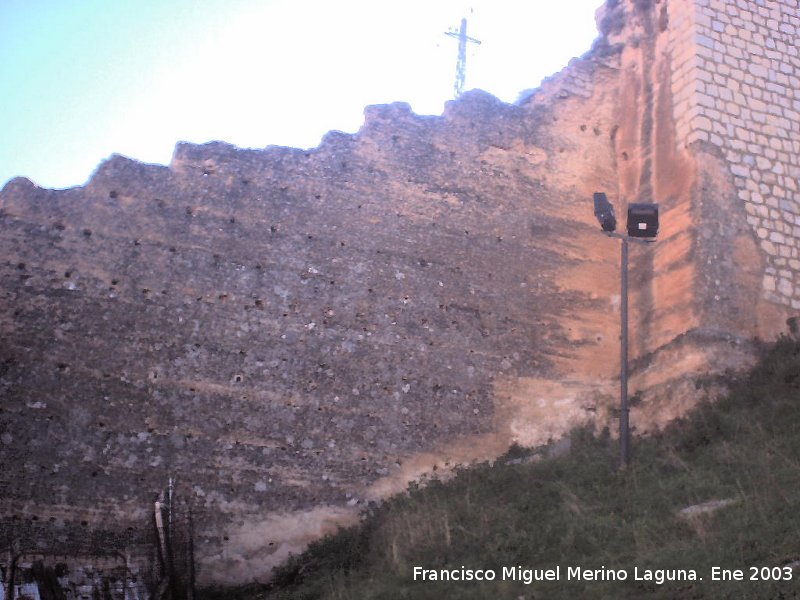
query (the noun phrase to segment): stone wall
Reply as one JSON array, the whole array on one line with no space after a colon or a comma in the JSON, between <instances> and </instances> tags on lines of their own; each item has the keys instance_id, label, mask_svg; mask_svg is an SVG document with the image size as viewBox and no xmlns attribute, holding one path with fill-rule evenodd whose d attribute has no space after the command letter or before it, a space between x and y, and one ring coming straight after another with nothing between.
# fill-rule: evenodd
<instances>
[{"instance_id":1,"label":"stone wall","mask_svg":"<svg viewBox=\"0 0 800 600\"><path fill-rule=\"evenodd\" d=\"M686 15L686 21L694 20L695 28L681 71L676 72L674 81L685 103L676 106L676 119L681 125L681 137L684 142L704 141L720 149L734 178L737 196L747 210L747 220L758 238L761 250L768 258L763 277L763 291L768 300L798 309L800 305L800 193L797 186L800 175L800 11L796 0L766 1L695 0L692 13Z\"/></svg>"},{"instance_id":2,"label":"stone wall","mask_svg":"<svg viewBox=\"0 0 800 600\"><path fill-rule=\"evenodd\" d=\"M241 150L223 143L178 144L170 166L144 165L117 155L101 165L86 186L63 191L45 190L20 177L0 191L0 464L0 546L31 542L37 551L85 551L79 540L122 550L147 541L153 499L171 475L196 513L200 582L264 579L272 566L337 525L354 521L361 504L401 490L413 479L502 453L511 443L542 444L585 422L615 429L618 362L619 244L601 234L592 212L592 193L605 190L623 218L629 201L658 201L662 225L657 244L631 248L631 391L641 398L631 413L635 433L646 433L681 415L701 398L696 377L744 365L753 356L749 339L774 337L797 306L797 139L795 57L790 39L795 3L713 3L702 0L612 0L598 14L601 35L592 50L512 106L479 91L467 93L437 117L419 117L402 103L366 108L364 125L355 136L331 131L317 149Z\"/></svg>"},{"instance_id":3,"label":"stone wall","mask_svg":"<svg viewBox=\"0 0 800 600\"><path fill-rule=\"evenodd\" d=\"M402 489L421 474L495 456L515 441L535 445L606 412L611 375L616 368L613 305L615 275L614 245L597 233L591 209L592 191L612 186L610 68L584 68L582 96L556 85L550 100L513 107L480 92L468 93L438 117L419 117L403 103L367 108L363 127L355 136L331 132L317 149L241 150L222 143L178 145L170 167L145 165L117 156L102 164L85 187L53 192L17 178L0 193L1 222L0 385L0 460L3 464L0 543L23 539L50 548L71 547L76 533L89 540L93 530L130 532L114 542L123 547L146 534L154 496L172 475L196 510L199 580L266 578L272 565L338 524L354 520L362 503Z\"/></svg>"},{"instance_id":4,"label":"stone wall","mask_svg":"<svg viewBox=\"0 0 800 600\"><path fill-rule=\"evenodd\" d=\"M752 338L771 339L786 328L786 321L796 309L795 297L778 293L779 284L786 294L795 293L791 266L795 217L789 200L796 181L796 157L787 151L798 140L793 100L797 87L793 61L794 47L786 42L798 9L792 2L706 2L702 0L624 0L608 2L597 14L605 46L619 48L617 132L614 147L618 176L618 211L623 212L630 201L652 201L660 204L662 229L655 247L632 253L632 347L638 363L632 379L647 400L633 410L633 421L646 429L692 403L690 374L747 364ZM762 110L755 120L749 103ZM753 198L763 202L757 209ZM762 26L770 32L755 32Z\"/></svg>"}]
</instances>

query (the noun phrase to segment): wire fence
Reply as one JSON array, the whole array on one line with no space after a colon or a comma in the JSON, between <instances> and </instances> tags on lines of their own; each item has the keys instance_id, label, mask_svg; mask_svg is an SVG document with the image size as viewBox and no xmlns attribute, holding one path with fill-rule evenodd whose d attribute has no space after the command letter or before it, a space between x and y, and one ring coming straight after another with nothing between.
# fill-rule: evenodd
<instances>
[{"instance_id":1,"label":"wire fence","mask_svg":"<svg viewBox=\"0 0 800 600\"><path fill-rule=\"evenodd\" d=\"M107 532L85 531L82 536L74 531L49 539L44 534L47 528L22 522L6 524L3 533L9 545L4 551L0 550L0 600L194 600L194 524L190 503L176 493L175 482L171 479L153 504L150 518L136 530L130 526L124 535L112 535Z\"/></svg>"}]
</instances>

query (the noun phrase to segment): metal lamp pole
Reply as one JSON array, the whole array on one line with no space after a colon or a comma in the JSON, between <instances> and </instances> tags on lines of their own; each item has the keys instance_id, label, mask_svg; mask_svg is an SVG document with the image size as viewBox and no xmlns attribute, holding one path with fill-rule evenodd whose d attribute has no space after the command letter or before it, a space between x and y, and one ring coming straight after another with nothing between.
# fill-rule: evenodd
<instances>
[{"instance_id":1,"label":"metal lamp pole","mask_svg":"<svg viewBox=\"0 0 800 600\"><path fill-rule=\"evenodd\" d=\"M628 235L616 233L616 219L613 208L604 193L594 193L595 215L607 236L621 239L621 252L620 335L620 405L619 426L620 448L620 468L625 470L630 464L630 432L628 388L628 280L629 242L644 243L654 243L659 227L658 216L658 205L650 203L633 203L628 206L628 220L627 225Z\"/></svg>"},{"instance_id":2,"label":"metal lamp pole","mask_svg":"<svg viewBox=\"0 0 800 600\"><path fill-rule=\"evenodd\" d=\"M621 236L622 241L621 250L621 327L620 346L621 350L620 361L620 414L619 418L620 454L620 468L627 468L630 463L630 440L629 417L628 388L628 240L627 236Z\"/></svg>"},{"instance_id":3,"label":"metal lamp pole","mask_svg":"<svg viewBox=\"0 0 800 600\"><path fill-rule=\"evenodd\" d=\"M613 232L606 232L609 237L621 239L621 260L620 267L621 271L620 302L620 404L619 427L620 451L620 468L627 468L630 463L630 435L628 389L628 286L629 236Z\"/></svg>"}]
</instances>

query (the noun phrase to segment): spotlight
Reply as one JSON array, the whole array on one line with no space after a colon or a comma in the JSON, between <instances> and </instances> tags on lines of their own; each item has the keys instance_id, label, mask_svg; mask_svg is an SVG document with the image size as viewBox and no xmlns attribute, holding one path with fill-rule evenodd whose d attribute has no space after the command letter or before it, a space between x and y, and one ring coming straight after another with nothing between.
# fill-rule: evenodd
<instances>
[{"instance_id":1,"label":"spotlight","mask_svg":"<svg viewBox=\"0 0 800 600\"><path fill-rule=\"evenodd\" d=\"M646 238L651 240L656 237L659 227L659 218L658 205L650 203L632 203L628 205L628 213L627 228L628 236L638 238Z\"/></svg>"},{"instance_id":2,"label":"spotlight","mask_svg":"<svg viewBox=\"0 0 800 600\"><path fill-rule=\"evenodd\" d=\"M614 232L616 229L616 219L613 206L609 202L605 193L597 192L594 195L594 213L601 225L603 231L608 232Z\"/></svg>"}]
</instances>

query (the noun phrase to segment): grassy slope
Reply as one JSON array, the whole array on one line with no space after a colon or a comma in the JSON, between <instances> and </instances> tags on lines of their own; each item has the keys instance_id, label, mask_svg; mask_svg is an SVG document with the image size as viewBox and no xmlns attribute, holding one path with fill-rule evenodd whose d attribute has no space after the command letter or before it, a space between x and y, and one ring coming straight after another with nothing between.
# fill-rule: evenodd
<instances>
[{"instance_id":1,"label":"grassy slope","mask_svg":"<svg viewBox=\"0 0 800 600\"><path fill-rule=\"evenodd\" d=\"M549 598L789 598L800 597L800 571L794 570L794 582L710 582L712 566L743 569L747 578L750 566L780 566L800 559L800 344L784 339L771 348L753 372L733 382L729 397L713 405L705 405L658 436L635 441L633 465L627 472L615 471L616 443L607 436L595 437L584 431L574 431L569 455L538 462L514 459L526 453L518 449L506 459L465 469L447 483L435 482L371 508L360 526L322 540L277 573L273 587L206 592L206 598L334 599ZM429 568L477 568L502 570L503 565L545 568L561 565L562 577L560 583L413 583L410 572L414 565ZM622 568L630 572L627 582L565 582L565 568L569 566ZM695 569L704 581L657 584L633 580L633 568ZM723 497L737 502L710 515L687 519L676 514L681 508Z\"/></svg>"}]
</instances>

